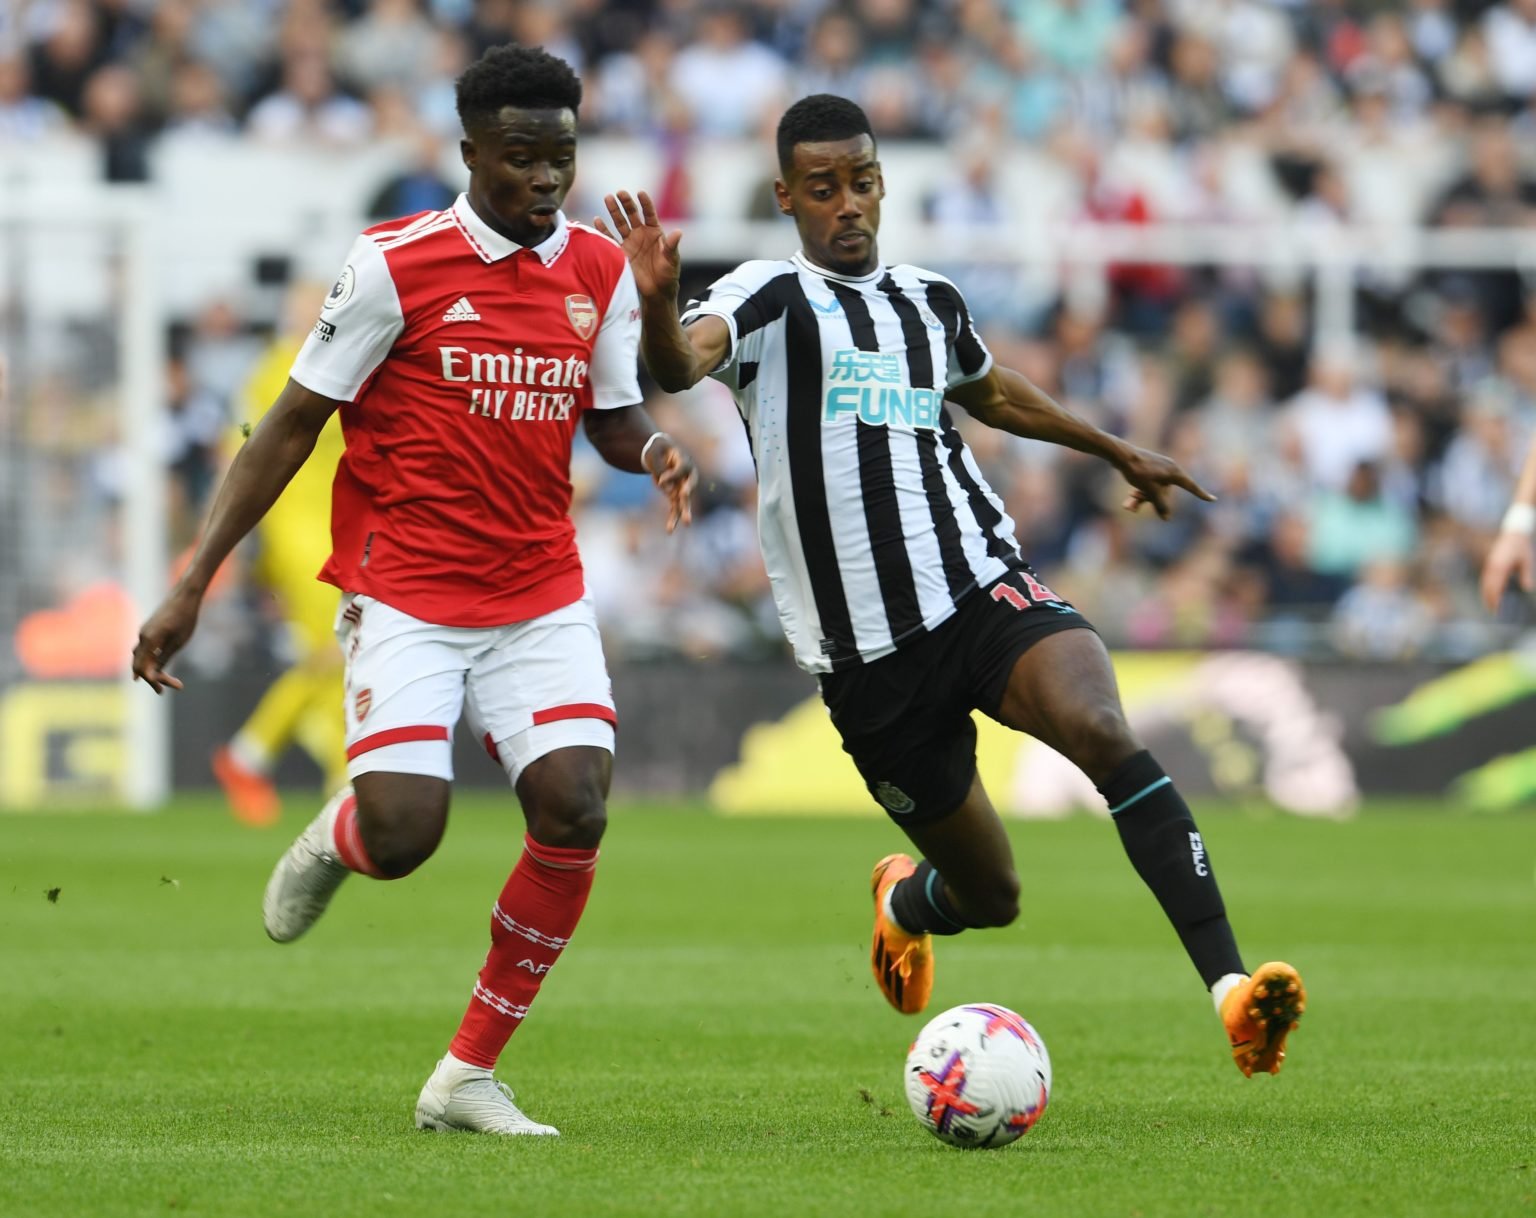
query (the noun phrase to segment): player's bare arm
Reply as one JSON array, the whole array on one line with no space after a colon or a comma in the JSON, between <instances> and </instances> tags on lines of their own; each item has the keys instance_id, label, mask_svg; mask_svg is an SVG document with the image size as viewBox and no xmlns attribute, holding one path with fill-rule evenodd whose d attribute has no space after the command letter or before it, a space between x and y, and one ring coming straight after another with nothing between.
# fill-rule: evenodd
<instances>
[{"instance_id":1,"label":"player's bare arm","mask_svg":"<svg viewBox=\"0 0 1536 1218\"><path fill-rule=\"evenodd\" d=\"M1099 457L1116 467L1133 489L1122 505L1132 512L1148 502L1164 520L1171 516L1170 488L1180 488L1202 500L1214 502L1215 496L1200 486L1172 459L1138 447L1100 430L1050 397L1021 374L1009 368L994 366L986 375L949 391L947 396L984 424L1021 436L1046 441Z\"/></svg>"},{"instance_id":2,"label":"player's bare arm","mask_svg":"<svg viewBox=\"0 0 1536 1218\"><path fill-rule=\"evenodd\" d=\"M158 695L166 688L182 689L182 682L164 670L193 634L204 595L214 575L236 545L255 527L311 453L321 431L340 403L289 380L272 409L265 415L235 457L215 499L204 533L185 573L141 629L131 662L135 679L144 679Z\"/></svg>"},{"instance_id":3,"label":"player's bare arm","mask_svg":"<svg viewBox=\"0 0 1536 1218\"><path fill-rule=\"evenodd\" d=\"M1536 443L1533 443L1527 454L1512 501L1485 561L1481 579L1481 592L1484 603L1491 612L1496 610L1505 591L1513 579L1527 594L1536 589L1536 551L1533 547L1533 536L1536 532Z\"/></svg>"},{"instance_id":4,"label":"player's bare arm","mask_svg":"<svg viewBox=\"0 0 1536 1218\"><path fill-rule=\"evenodd\" d=\"M728 324L719 317L702 317L685 328L680 323L677 301L681 264L679 249L681 230L664 231L648 193L642 191L635 195L625 192L604 196L612 228L600 217L593 222L598 229L619 242L628 257L641 302L642 330L641 351L646 367L661 388L670 393L682 392L698 383L725 359L731 342Z\"/></svg>"},{"instance_id":5,"label":"player's bare arm","mask_svg":"<svg viewBox=\"0 0 1536 1218\"><path fill-rule=\"evenodd\" d=\"M659 430L642 405L612 409L587 411L583 418L586 435L608 464L631 473L648 473L670 503L667 530L671 534L679 524L691 524L691 495L697 480L696 468L691 456L668 435Z\"/></svg>"}]
</instances>

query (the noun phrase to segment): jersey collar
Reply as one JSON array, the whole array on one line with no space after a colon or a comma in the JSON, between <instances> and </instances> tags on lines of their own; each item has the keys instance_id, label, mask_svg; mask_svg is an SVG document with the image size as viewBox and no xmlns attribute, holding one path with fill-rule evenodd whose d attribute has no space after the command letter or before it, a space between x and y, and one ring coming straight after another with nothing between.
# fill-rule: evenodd
<instances>
[{"instance_id":1,"label":"jersey collar","mask_svg":"<svg viewBox=\"0 0 1536 1218\"><path fill-rule=\"evenodd\" d=\"M886 273L886 268L879 264L873 271L861 276L851 276L826 269L814 263L801 251L796 251L790 260L801 268L815 275L848 283L867 283L880 279Z\"/></svg>"},{"instance_id":2,"label":"jersey collar","mask_svg":"<svg viewBox=\"0 0 1536 1218\"><path fill-rule=\"evenodd\" d=\"M525 249L531 249L547 267L563 252L569 238L569 228L563 212L557 212L554 230L544 241L534 247L526 247L508 238L487 225L472 208L466 194L461 193L451 208L455 222L471 246L485 263L493 263Z\"/></svg>"}]
</instances>

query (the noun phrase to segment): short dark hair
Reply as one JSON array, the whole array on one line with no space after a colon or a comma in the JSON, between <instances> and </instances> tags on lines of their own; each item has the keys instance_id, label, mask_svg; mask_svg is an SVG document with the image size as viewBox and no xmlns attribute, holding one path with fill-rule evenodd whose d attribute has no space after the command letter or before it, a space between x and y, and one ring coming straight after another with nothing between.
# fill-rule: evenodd
<instances>
[{"instance_id":1,"label":"short dark hair","mask_svg":"<svg viewBox=\"0 0 1536 1218\"><path fill-rule=\"evenodd\" d=\"M456 101L459 117L465 129L490 121L505 107L535 110L569 109L578 113L582 95L582 83L568 63L538 47L510 45L491 47L456 80Z\"/></svg>"},{"instance_id":2,"label":"short dark hair","mask_svg":"<svg viewBox=\"0 0 1536 1218\"><path fill-rule=\"evenodd\" d=\"M777 129L777 152L781 172L787 174L792 166L795 146L800 143L841 141L863 135L875 136L868 118L860 106L848 99L836 95L821 93L805 97L794 103L782 116Z\"/></svg>"}]
</instances>

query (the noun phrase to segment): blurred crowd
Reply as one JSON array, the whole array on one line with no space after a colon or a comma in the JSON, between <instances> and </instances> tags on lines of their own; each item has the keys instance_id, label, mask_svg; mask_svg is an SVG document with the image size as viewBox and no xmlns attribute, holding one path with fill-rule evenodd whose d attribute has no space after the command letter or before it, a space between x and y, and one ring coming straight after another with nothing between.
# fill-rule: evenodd
<instances>
[{"instance_id":1,"label":"blurred crowd","mask_svg":"<svg viewBox=\"0 0 1536 1218\"><path fill-rule=\"evenodd\" d=\"M939 233L1005 224L1011 212L995 170L1003 147L1028 148L1073 183L1066 218L1128 222L1284 220L1299 226L1532 227L1536 210L1536 0L753 0L15 0L0 13L0 147L75 133L100 140L108 179L150 177L156 141L188 135L346 147L401 136L436 148L457 136L452 79L485 47L510 41L547 46L580 68L587 90L583 128L679 148L700 137L759 139L789 99L823 89L860 100L883 139L940 143L952 150L954 172L928 194L924 214ZM1108 429L1176 456L1219 500L1163 523L1124 516L1114 473L1077 455L963 424L1033 563L1118 643L1146 646L1259 645L1294 653L1467 656L1489 644L1472 586L1536 424L1536 279L1513 269L1356 274L1351 290L1358 334L1318 336L1316 284L1250 269L1114 265L1093 291L1035 290L1015 266L940 265L965 287L994 354ZM682 399L654 397L650 409L697 452L704 472L698 525L680 544L662 537L650 488L578 451L575 482L590 577L616 651L631 654L773 654L781 646L755 542L752 462L728 394L709 382ZM223 302L177 331L166 452L177 490L178 543L196 528L249 372L277 321ZM378 216L442 206L456 189L424 168L394 179L366 208ZM686 221L692 184L680 170L655 186L668 213Z\"/></svg>"},{"instance_id":2,"label":"blurred crowd","mask_svg":"<svg viewBox=\"0 0 1536 1218\"><path fill-rule=\"evenodd\" d=\"M12 0L0 14L0 136L27 140L71 124L90 132L239 131L262 140L309 138L343 144L390 132L410 117L446 137L457 135L451 80L488 46L511 41L546 46L575 64L587 83L586 128L633 135L746 135L788 99L814 91L841 92L865 105L882 137L944 140L971 137L980 122L1032 141L1070 128L1109 144L1130 136L1196 149L1242 123L1261 127L1276 151L1361 142L1426 139L1473 114L1499 114L1528 129L1536 74L1536 3L1527 0L753 0Z\"/></svg>"}]
</instances>

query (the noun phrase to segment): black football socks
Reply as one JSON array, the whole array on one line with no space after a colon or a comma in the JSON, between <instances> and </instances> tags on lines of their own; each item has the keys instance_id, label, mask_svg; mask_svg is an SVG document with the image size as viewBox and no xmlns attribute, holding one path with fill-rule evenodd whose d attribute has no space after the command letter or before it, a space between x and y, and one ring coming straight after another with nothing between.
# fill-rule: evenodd
<instances>
[{"instance_id":1,"label":"black football socks","mask_svg":"<svg viewBox=\"0 0 1536 1218\"><path fill-rule=\"evenodd\" d=\"M1123 762L1099 788L1107 801L1125 850L1136 870L1161 905L1207 987L1228 974L1245 973L1208 854L1185 801L1154 758L1144 749Z\"/></svg>"},{"instance_id":2,"label":"black football socks","mask_svg":"<svg viewBox=\"0 0 1536 1218\"><path fill-rule=\"evenodd\" d=\"M895 884L890 893L890 912L899 926L911 934L929 933L944 936L957 934L975 926L964 918L951 901L941 877L929 861L922 860L912 875Z\"/></svg>"}]
</instances>

